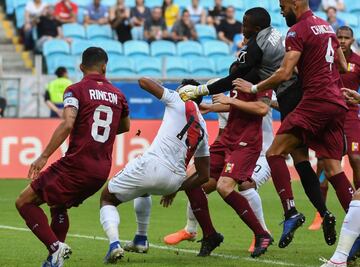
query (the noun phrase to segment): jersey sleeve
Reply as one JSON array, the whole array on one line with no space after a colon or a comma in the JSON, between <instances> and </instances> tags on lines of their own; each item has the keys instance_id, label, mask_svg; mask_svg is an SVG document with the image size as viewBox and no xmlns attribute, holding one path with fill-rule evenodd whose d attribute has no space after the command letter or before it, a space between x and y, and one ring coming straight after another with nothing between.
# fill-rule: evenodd
<instances>
[{"instance_id":1,"label":"jersey sleeve","mask_svg":"<svg viewBox=\"0 0 360 267\"><path fill-rule=\"evenodd\" d=\"M122 111L121 118L124 118L129 116L129 108L128 103L124 95L122 93L121 95L121 99L120 103L122 107Z\"/></svg>"},{"instance_id":2,"label":"jersey sleeve","mask_svg":"<svg viewBox=\"0 0 360 267\"><path fill-rule=\"evenodd\" d=\"M270 101L272 98L272 90L268 90L260 92L257 94L257 99L268 98Z\"/></svg>"},{"instance_id":3,"label":"jersey sleeve","mask_svg":"<svg viewBox=\"0 0 360 267\"><path fill-rule=\"evenodd\" d=\"M225 112L220 112L222 113L218 113L218 123L219 125L217 126L221 129L224 129L226 126L228 121L228 117L229 113Z\"/></svg>"},{"instance_id":4,"label":"jersey sleeve","mask_svg":"<svg viewBox=\"0 0 360 267\"><path fill-rule=\"evenodd\" d=\"M290 28L286 36L285 43L286 48L286 52L293 51L303 52L303 41L300 35L300 33L297 29L293 27L294 28Z\"/></svg>"},{"instance_id":5,"label":"jersey sleeve","mask_svg":"<svg viewBox=\"0 0 360 267\"><path fill-rule=\"evenodd\" d=\"M172 90L166 89L168 88L163 87L164 91L163 90L163 94L160 100L162 102L167 105L170 105L177 102L179 100L179 96L177 92Z\"/></svg>"},{"instance_id":6,"label":"jersey sleeve","mask_svg":"<svg viewBox=\"0 0 360 267\"><path fill-rule=\"evenodd\" d=\"M79 109L80 101L80 96L78 92L74 86L70 86L65 90L64 94L63 99L64 108L69 107L74 107L77 109Z\"/></svg>"},{"instance_id":7,"label":"jersey sleeve","mask_svg":"<svg viewBox=\"0 0 360 267\"><path fill-rule=\"evenodd\" d=\"M203 139L198 145L197 150L195 152L194 157L197 158L210 156L208 141L208 137L206 133Z\"/></svg>"}]
</instances>

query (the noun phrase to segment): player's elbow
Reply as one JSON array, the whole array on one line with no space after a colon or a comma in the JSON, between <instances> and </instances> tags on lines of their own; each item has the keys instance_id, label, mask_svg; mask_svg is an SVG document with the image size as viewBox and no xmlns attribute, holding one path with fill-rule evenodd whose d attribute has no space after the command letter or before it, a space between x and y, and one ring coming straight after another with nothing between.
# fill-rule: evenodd
<instances>
[{"instance_id":1,"label":"player's elbow","mask_svg":"<svg viewBox=\"0 0 360 267\"><path fill-rule=\"evenodd\" d=\"M258 110L258 115L263 117L266 116L269 111L269 109L270 109L268 105L264 104L261 104Z\"/></svg>"},{"instance_id":2,"label":"player's elbow","mask_svg":"<svg viewBox=\"0 0 360 267\"><path fill-rule=\"evenodd\" d=\"M289 70L285 68L280 68L277 73L279 83L280 82L288 81L292 76L293 72L292 70Z\"/></svg>"},{"instance_id":3,"label":"player's elbow","mask_svg":"<svg viewBox=\"0 0 360 267\"><path fill-rule=\"evenodd\" d=\"M74 121L66 121L66 119L63 123L63 129L67 132L71 132L74 126Z\"/></svg>"},{"instance_id":4,"label":"player's elbow","mask_svg":"<svg viewBox=\"0 0 360 267\"><path fill-rule=\"evenodd\" d=\"M147 84L148 78L144 77L141 77L138 82L140 87L144 89L144 87L145 89Z\"/></svg>"}]
</instances>

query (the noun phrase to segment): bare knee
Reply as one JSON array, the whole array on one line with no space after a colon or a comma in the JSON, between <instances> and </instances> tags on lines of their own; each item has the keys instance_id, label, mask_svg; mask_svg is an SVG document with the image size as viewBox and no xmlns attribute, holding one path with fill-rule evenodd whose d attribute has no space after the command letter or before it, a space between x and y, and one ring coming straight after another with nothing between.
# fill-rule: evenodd
<instances>
[{"instance_id":1,"label":"bare knee","mask_svg":"<svg viewBox=\"0 0 360 267\"><path fill-rule=\"evenodd\" d=\"M115 195L109 192L108 187L108 185L106 185L101 194L100 201L100 207L102 207L106 205L110 205L117 206L122 202L118 199L117 199Z\"/></svg>"},{"instance_id":2,"label":"bare knee","mask_svg":"<svg viewBox=\"0 0 360 267\"><path fill-rule=\"evenodd\" d=\"M27 186L20 194L17 198L15 202L15 205L18 210L24 205L30 203L37 205L40 205L45 202L38 196L30 186Z\"/></svg>"},{"instance_id":3,"label":"bare knee","mask_svg":"<svg viewBox=\"0 0 360 267\"><path fill-rule=\"evenodd\" d=\"M360 200L360 189L359 189L356 191L355 192L353 196L353 200Z\"/></svg>"},{"instance_id":4,"label":"bare knee","mask_svg":"<svg viewBox=\"0 0 360 267\"><path fill-rule=\"evenodd\" d=\"M217 185L216 187L217 191L221 196L222 198L226 198L234 189L234 187L236 184L236 182L230 178L224 177L220 177L219 182L218 180Z\"/></svg>"},{"instance_id":5,"label":"bare knee","mask_svg":"<svg viewBox=\"0 0 360 267\"><path fill-rule=\"evenodd\" d=\"M343 171L342 169L340 160L328 159L323 159L323 163L324 167L325 176L328 178L332 177L342 172Z\"/></svg>"}]
</instances>

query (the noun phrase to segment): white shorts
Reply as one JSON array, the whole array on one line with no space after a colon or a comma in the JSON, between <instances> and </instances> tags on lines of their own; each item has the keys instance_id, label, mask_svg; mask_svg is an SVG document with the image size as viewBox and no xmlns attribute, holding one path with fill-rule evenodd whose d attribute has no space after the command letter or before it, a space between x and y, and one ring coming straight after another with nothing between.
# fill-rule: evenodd
<instances>
[{"instance_id":1,"label":"white shorts","mask_svg":"<svg viewBox=\"0 0 360 267\"><path fill-rule=\"evenodd\" d=\"M256 184L256 188L259 189L259 187L265 183L269 179L271 175L271 171L267 161L266 156L261 154L257 161L256 166L252 175L252 179Z\"/></svg>"},{"instance_id":2,"label":"white shorts","mask_svg":"<svg viewBox=\"0 0 360 267\"><path fill-rule=\"evenodd\" d=\"M185 178L183 175L176 174L173 171L161 164L157 158L148 155L136 158L130 161L123 170L118 173L109 181L108 186L109 192L114 194L121 202L126 202L146 194L155 195L168 195L178 190L182 184Z\"/></svg>"}]
</instances>

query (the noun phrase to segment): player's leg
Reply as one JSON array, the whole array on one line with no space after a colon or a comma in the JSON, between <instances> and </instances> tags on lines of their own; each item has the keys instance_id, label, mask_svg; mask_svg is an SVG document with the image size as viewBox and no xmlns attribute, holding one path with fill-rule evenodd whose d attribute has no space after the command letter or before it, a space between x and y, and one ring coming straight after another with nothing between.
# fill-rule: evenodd
<instances>
[{"instance_id":1,"label":"player's leg","mask_svg":"<svg viewBox=\"0 0 360 267\"><path fill-rule=\"evenodd\" d=\"M355 189L356 190L360 188L360 154L348 153L348 155L349 161L353 171L353 181Z\"/></svg>"},{"instance_id":2,"label":"player's leg","mask_svg":"<svg viewBox=\"0 0 360 267\"><path fill-rule=\"evenodd\" d=\"M356 243L359 243L357 248L360 248L360 243L359 239L360 231L360 223L359 225L360 217L360 190L355 192L353 199L350 204L349 209L346 216L345 216L343 224L341 230L338 244L335 252L329 261L321 267L347 266L348 257L351 251L355 246Z\"/></svg>"},{"instance_id":3,"label":"player's leg","mask_svg":"<svg viewBox=\"0 0 360 267\"><path fill-rule=\"evenodd\" d=\"M289 133L277 134L275 137L273 142L266 154L271 171L274 184L282 203L285 218L282 235L279 241L279 247L283 248L290 244L297 228L301 226L305 221L305 217L296 210L292 191L290 174L285 161L285 156L295 150L303 142L293 134Z\"/></svg>"},{"instance_id":4,"label":"player's leg","mask_svg":"<svg viewBox=\"0 0 360 267\"><path fill-rule=\"evenodd\" d=\"M67 211L68 210L64 207L52 207L50 208L51 218L52 218L50 226L53 231L58 238L60 242L64 242L69 228L69 219Z\"/></svg>"}]
</instances>

